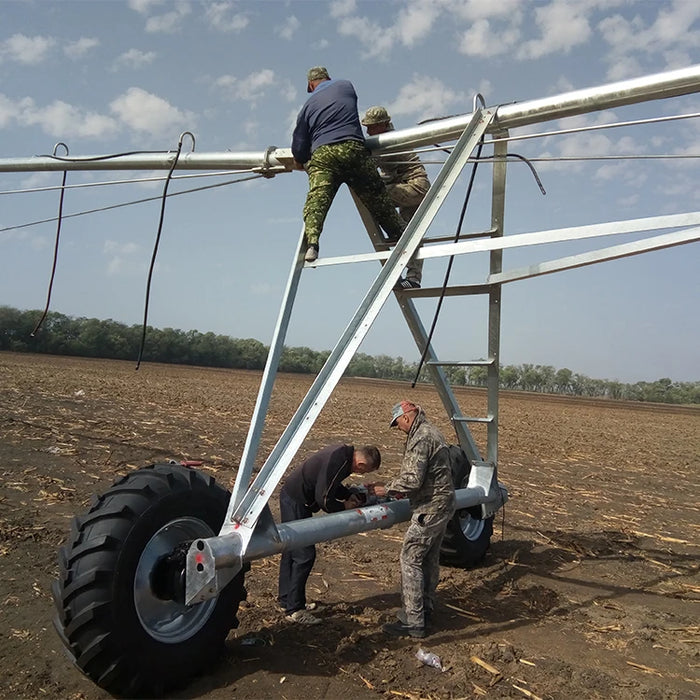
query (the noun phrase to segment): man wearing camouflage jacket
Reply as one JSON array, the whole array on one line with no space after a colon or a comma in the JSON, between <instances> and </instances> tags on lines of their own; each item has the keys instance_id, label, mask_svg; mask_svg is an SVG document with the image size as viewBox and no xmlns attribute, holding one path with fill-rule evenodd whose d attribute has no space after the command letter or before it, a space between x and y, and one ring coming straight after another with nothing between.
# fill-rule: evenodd
<instances>
[{"instance_id":1,"label":"man wearing camouflage jacket","mask_svg":"<svg viewBox=\"0 0 700 700\"><path fill-rule=\"evenodd\" d=\"M402 495L408 497L413 508L413 515L405 535L400 557L402 596L402 610L397 614L398 622L384 625L384 632L397 636L424 637L426 624L432 614L435 604L435 593L439 578L439 556L441 543L447 526L455 511L455 495L449 459L448 445L442 434L428 421L422 408L409 401L403 401L393 407L391 427L395 426L407 435L404 457L399 475L384 487L374 486L375 495Z\"/></svg>"},{"instance_id":2,"label":"man wearing camouflage jacket","mask_svg":"<svg viewBox=\"0 0 700 700\"><path fill-rule=\"evenodd\" d=\"M417 154L413 151L383 156L376 159L390 199L399 208L399 212L404 221L409 223L430 188L430 183L426 171ZM361 121L370 137L394 130L390 115L384 106L374 106L367 109ZM413 256L407 265L406 278L401 280L400 285L403 289L417 288L421 287L423 261Z\"/></svg>"}]
</instances>

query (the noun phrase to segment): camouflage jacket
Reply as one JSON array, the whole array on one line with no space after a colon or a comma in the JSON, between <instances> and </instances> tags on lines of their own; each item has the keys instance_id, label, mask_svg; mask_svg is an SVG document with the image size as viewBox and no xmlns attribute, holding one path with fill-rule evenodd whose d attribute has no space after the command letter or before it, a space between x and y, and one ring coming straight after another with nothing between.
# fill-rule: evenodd
<instances>
[{"instance_id":1,"label":"camouflage jacket","mask_svg":"<svg viewBox=\"0 0 700 700\"><path fill-rule=\"evenodd\" d=\"M424 179L427 183L426 191L429 186L427 173L419 157L415 152L376 157L375 159L385 184L395 184L406 183L413 180L420 179ZM389 130L393 130L392 124Z\"/></svg>"},{"instance_id":2,"label":"camouflage jacket","mask_svg":"<svg viewBox=\"0 0 700 700\"><path fill-rule=\"evenodd\" d=\"M442 434L427 419L423 410L420 407L407 438L403 460L399 475L385 486L388 492L392 491L406 494L415 510L424 513L441 513L453 509L455 495L450 465L448 445Z\"/></svg>"}]
</instances>

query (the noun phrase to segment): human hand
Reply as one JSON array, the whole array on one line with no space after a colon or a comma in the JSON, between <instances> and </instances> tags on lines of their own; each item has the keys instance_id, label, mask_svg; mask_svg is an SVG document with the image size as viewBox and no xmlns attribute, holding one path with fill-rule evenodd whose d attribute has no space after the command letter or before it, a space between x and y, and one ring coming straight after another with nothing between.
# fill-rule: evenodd
<instances>
[{"instance_id":1,"label":"human hand","mask_svg":"<svg viewBox=\"0 0 700 700\"><path fill-rule=\"evenodd\" d=\"M293 161L293 169L298 170L304 170L304 165L296 160L295 158Z\"/></svg>"},{"instance_id":2,"label":"human hand","mask_svg":"<svg viewBox=\"0 0 700 700\"><path fill-rule=\"evenodd\" d=\"M362 505L362 501L359 495L354 493L349 496L349 498L344 501L344 507L346 510L360 507Z\"/></svg>"},{"instance_id":3,"label":"human hand","mask_svg":"<svg viewBox=\"0 0 700 700\"><path fill-rule=\"evenodd\" d=\"M386 497L387 493L386 489L383 483L377 483L368 485L368 492L378 498L382 498Z\"/></svg>"}]
</instances>

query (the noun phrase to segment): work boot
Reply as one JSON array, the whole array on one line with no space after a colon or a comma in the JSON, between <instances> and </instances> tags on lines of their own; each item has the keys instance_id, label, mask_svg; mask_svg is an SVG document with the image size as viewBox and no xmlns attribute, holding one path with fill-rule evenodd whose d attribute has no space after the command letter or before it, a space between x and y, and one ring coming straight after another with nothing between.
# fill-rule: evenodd
<instances>
[{"instance_id":1,"label":"work boot","mask_svg":"<svg viewBox=\"0 0 700 700\"><path fill-rule=\"evenodd\" d=\"M406 613L402 608L396 614L396 618L404 625L408 625ZM425 625L428 626L432 619L432 610L430 611L425 611L424 614Z\"/></svg>"},{"instance_id":2,"label":"work boot","mask_svg":"<svg viewBox=\"0 0 700 700\"><path fill-rule=\"evenodd\" d=\"M394 287L394 290L399 291L404 291L414 289L418 289L422 286L420 283L414 280L410 280L403 278L401 278Z\"/></svg>"},{"instance_id":3,"label":"work boot","mask_svg":"<svg viewBox=\"0 0 700 700\"><path fill-rule=\"evenodd\" d=\"M319 612L323 610L324 606L316 602L310 602L306 604L305 609L308 611L314 611ZM280 612L286 612L286 605L280 602L279 601L278 605Z\"/></svg>"},{"instance_id":4,"label":"work boot","mask_svg":"<svg viewBox=\"0 0 700 700\"><path fill-rule=\"evenodd\" d=\"M382 629L385 634L387 634L398 637L424 638L426 636L424 627L411 627L399 621L383 625Z\"/></svg>"},{"instance_id":5,"label":"work boot","mask_svg":"<svg viewBox=\"0 0 700 700\"><path fill-rule=\"evenodd\" d=\"M304 258L306 262L313 262L317 260L319 251L319 244L309 244L306 251Z\"/></svg>"},{"instance_id":6,"label":"work boot","mask_svg":"<svg viewBox=\"0 0 700 700\"><path fill-rule=\"evenodd\" d=\"M306 610L302 609L287 615L285 619L288 621L300 624L309 625L321 624L322 620Z\"/></svg>"}]
</instances>

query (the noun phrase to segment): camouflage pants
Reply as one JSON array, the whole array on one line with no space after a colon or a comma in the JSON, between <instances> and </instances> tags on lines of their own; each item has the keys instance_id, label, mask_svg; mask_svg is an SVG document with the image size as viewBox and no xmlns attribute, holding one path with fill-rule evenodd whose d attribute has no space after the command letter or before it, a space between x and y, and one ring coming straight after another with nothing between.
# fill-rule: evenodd
<instances>
[{"instance_id":1,"label":"camouflage pants","mask_svg":"<svg viewBox=\"0 0 700 700\"><path fill-rule=\"evenodd\" d=\"M401 217L408 223L415 213L430 188L430 183L427 178L415 178L406 182L389 183L386 185L388 193L394 205L398 207Z\"/></svg>"},{"instance_id":2,"label":"camouflage pants","mask_svg":"<svg viewBox=\"0 0 700 700\"><path fill-rule=\"evenodd\" d=\"M405 535L400 557L402 597L402 603L409 626L421 628L425 627L425 615L431 613L435 606L435 593L439 579L439 561L440 547L445 531L453 513L453 508L436 514L414 513Z\"/></svg>"},{"instance_id":3,"label":"camouflage pants","mask_svg":"<svg viewBox=\"0 0 700 700\"><path fill-rule=\"evenodd\" d=\"M409 223L428 191L431 185L427 178L415 178L406 182L390 183L386 185L387 191L393 204L399 208L399 213L403 220ZM423 261L418 259L414 256L409 261L407 265L406 278L410 281L421 282L422 277Z\"/></svg>"},{"instance_id":4,"label":"camouflage pants","mask_svg":"<svg viewBox=\"0 0 700 700\"><path fill-rule=\"evenodd\" d=\"M357 195L376 221L390 238L399 238L406 225L399 215L387 194L385 186L365 145L357 141L346 141L336 144L322 145L316 149L306 167L309 179L309 189L303 212L306 240L308 244L318 243L329 208L341 184L346 183Z\"/></svg>"}]
</instances>

